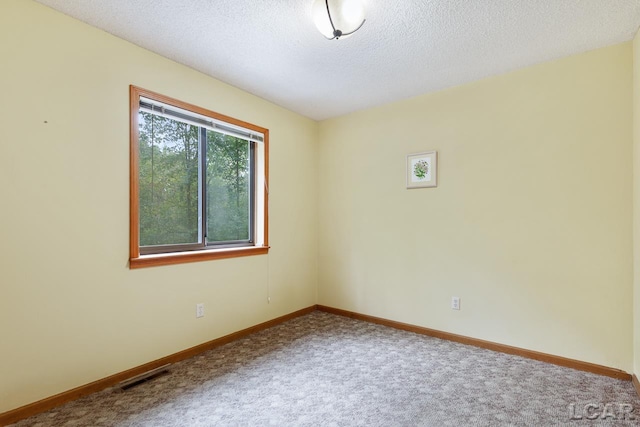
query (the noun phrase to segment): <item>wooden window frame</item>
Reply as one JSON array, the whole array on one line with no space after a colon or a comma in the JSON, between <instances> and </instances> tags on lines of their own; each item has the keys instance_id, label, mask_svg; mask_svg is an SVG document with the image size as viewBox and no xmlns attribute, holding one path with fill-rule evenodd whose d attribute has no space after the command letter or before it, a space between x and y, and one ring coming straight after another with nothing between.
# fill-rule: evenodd
<instances>
[{"instance_id":1,"label":"wooden window frame","mask_svg":"<svg viewBox=\"0 0 640 427\"><path fill-rule=\"evenodd\" d=\"M130 84L130 252L129 265L130 269L231 258L267 254L269 249L268 240L269 236L268 229L269 139L269 130L265 128L230 117L160 94L135 86ZM139 243L139 149L139 111L140 97L148 98L218 120L264 134L263 150L264 178L265 185L263 189L255 188L256 193L263 190L263 206L261 206L262 220L257 222L262 225L262 244L253 246L214 248L207 248L200 250L141 255Z\"/></svg>"}]
</instances>

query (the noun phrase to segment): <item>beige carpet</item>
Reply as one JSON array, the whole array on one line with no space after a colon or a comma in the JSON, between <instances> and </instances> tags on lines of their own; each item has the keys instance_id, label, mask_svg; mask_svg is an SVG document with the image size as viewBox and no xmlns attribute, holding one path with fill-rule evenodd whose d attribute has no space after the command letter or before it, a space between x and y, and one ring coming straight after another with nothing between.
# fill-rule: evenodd
<instances>
[{"instance_id":1,"label":"beige carpet","mask_svg":"<svg viewBox=\"0 0 640 427\"><path fill-rule=\"evenodd\" d=\"M171 373L125 391L109 389L20 422L16 426L462 426L640 425L640 403L631 383L380 326L321 312L315 312L171 366Z\"/></svg>"}]
</instances>

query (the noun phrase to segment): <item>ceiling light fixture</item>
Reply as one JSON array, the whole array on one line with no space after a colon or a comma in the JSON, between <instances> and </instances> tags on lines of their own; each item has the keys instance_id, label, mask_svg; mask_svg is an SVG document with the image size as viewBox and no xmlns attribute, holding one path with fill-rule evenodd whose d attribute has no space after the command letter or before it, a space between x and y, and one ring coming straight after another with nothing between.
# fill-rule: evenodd
<instances>
[{"instance_id":1,"label":"ceiling light fixture","mask_svg":"<svg viewBox=\"0 0 640 427\"><path fill-rule=\"evenodd\" d=\"M364 16L364 9L361 0L316 0L313 5L313 18L316 26L321 33L329 40L337 39L348 36L352 34L361 28L365 21Z\"/></svg>"}]
</instances>

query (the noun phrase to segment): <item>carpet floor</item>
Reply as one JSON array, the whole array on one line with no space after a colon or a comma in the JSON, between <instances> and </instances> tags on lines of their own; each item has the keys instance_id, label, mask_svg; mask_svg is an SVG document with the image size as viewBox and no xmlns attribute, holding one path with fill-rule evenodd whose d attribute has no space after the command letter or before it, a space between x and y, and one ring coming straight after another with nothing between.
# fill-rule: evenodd
<instances>
[{"instance_id":1,"label":"carpet floor","mask_svg":"<svg viewBox=\"0 0 640 427\"><path fill-rule=\"evenodd\" d=\"M521 426L640 425L640 402L630 382L592 374L355 320L322 312L314 312L170 366L170 373L124 391L113 387L22 421L13 426L359 426Z\"/></svg>"}]
</instances>

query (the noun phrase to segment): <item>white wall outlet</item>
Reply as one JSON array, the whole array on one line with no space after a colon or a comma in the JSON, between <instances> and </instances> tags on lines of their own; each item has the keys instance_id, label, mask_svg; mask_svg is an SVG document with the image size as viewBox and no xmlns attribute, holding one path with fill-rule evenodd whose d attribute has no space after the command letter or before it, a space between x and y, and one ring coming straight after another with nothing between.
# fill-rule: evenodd
<instances>
[{"instance_id":1,"label":"white wall outlet","mask_svg":"<svg viewBox=\"0 0 640 427\"><path fill-rule=\"evenodd\" d=\"M202 303L200 303L196 305L196 318L200 318L204 316L204 304Z\"/></svg>"},{"instance_id":2,"label":"white wall outlet","mask_svg":"<svg viewBox=\"0 0 640 427\"><path fill-rule=\"evenodd\" d=\"M455 296L451 298L451 309L456 310L460 310L460 298Z\"/></svg>"}]
</instances>

